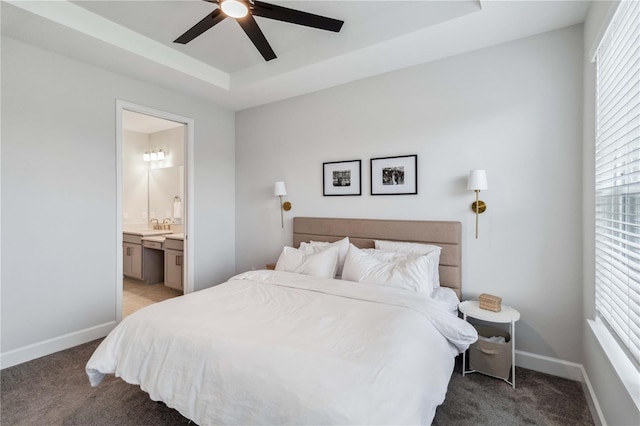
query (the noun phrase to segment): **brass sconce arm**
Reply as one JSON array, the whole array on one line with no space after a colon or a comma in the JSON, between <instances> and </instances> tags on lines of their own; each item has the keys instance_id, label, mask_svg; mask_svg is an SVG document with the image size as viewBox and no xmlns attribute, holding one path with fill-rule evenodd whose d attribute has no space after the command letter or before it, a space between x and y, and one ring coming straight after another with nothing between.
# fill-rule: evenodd
<instances>
[{"instance_id":1,"label":"brass sconce arm","mask_svg":"<svg viewBox=\"0 0 640 426\"><path fill-rule=\"evenodd\" d=\"M481 200L479 200L479 196L480 190L474 190L476 195L476 201L471 204L471 208L472 210L476 215L476 228L475 237L477 240L478 236L478 222L479 214L483 213L485 212L487 207L485 202Z\"/></svg>"},{"instance_id":2,"label":"brass sconce arm","mask_svg":"<svg viewBox=\"0 0 640 426\"><path fill-rule=\"evenodd\" d=\"M479 194L481 190L488 190L486 171L484 170L471 170L468 179L467 189L475 191L476 201L471 204L471 210L476 214L475 223L475 238L478 239L478 230L479 214L485 212L487 207L484 201L479 200Z\"/></svg>"}]
</instances>

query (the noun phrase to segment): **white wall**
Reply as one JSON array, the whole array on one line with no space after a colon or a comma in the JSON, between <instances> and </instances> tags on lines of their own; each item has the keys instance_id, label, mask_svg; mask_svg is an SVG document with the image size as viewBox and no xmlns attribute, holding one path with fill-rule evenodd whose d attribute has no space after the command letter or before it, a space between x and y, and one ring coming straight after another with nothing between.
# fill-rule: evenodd
<instances>
[{"instance_id":1,"label":"white wall","mask_svg":"<svg viewBox=\"0 0 640 426\"><path fill-rule=\"evenodd\" d=\"M1 339L3 364L79 343L93 334L104 334L116 319L116 196L116 100L120 99L195 119L194 187L194 282L198 290L226 280L235 270L234 247L235 209L234 178L234 115L231 111L149 84L122 76L4 37L2 42L2 237Z\"/></svg>"},{"instance_id":2,"label":"white wall","mask_svg":"<svg viewBox=\"0 0 640 426\"><path fill-rule=\"evenodd\" d=\"M582 204L582 26L576 26L355 82L305 96L239 112L236 116L236 189L237 203L236 259L238 272L276 260L283 244L291 244L291 217L300 216L382 218L462 221L463 227L463 298L471 298L483 292L497 294L521 312L522 318L517 325L516 349L572 362L581 362L582 326L581 212ZM395 196L369 196L369 158L405 154L418 154L419 195ZM363 159L363 195L358 197L322 197L322 162ZM475 195L466 190L466 178L470 169L487 169L490 190L480 193L489 208L480 218L480 239L474 240L474 217L469 208ZM284 179L294 208L286 214L285 231L280 228L278 200L273 195L273 182Z\"/></svg>"},{"instance_id":3,"label":"white wall","mask_svg":"<svg viewBox=\"0 0 640 426\"><path fill-rule=\"evenodd\" d=\"M584 333L583 337L584 367L604 421L610 425L625 425L640 424L640 412L623 383L620 372L617 372L603 348L603 344L606 340L598 339L591 326L586 326L586 322L595 318L595 158L595 107L596 65L590 60L616 8L618 2L597 1L592 2L584 26L584 88L583 191L583 233L584 237L583 252L583 311ZM637 368L633 366L630 373L622 372L622 375L637 373Z\"/></svg>"}]
</instances>

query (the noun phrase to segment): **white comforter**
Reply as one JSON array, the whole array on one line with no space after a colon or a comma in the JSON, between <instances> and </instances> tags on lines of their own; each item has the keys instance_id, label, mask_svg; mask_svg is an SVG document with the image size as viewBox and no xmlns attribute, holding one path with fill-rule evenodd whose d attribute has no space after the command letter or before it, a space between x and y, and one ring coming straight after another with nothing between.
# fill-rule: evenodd
<instances>
[{"instance_id":1,"label":"white comforter","mask_svg":"<svg viewBox=\"0 0 640 426\"><path fill-rule=\"evenodd\" d=\"M239 275L218 286L150 306L126 318L100 344L86 366L91 385L97 386L105 375L114 373L129 383L138 384L155 400L160 400L200 425L219 424L430 424L437 406L443 402L456 355L477 338L476 330L430 298L389 288L336 280L319 279L292 273L272 271L254 271Z\"/></svg>"}]
</instances>

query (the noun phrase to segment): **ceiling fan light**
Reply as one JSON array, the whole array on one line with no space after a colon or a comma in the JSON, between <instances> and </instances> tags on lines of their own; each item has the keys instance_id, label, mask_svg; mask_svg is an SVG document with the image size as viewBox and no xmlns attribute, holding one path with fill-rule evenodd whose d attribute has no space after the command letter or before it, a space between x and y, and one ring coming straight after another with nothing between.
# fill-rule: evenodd
<instances>
[{"instance_id":1,"label":"ceiling fan light","mask_svg":"<svg viewBox=\"0 0 640 426\"><path fill-rule=\"evenodd\" d=\"M226 0L221 3L221 8L224 13L228 16L234 18L241 18L245 17L248 13L248 9L246 5L239 1L235 0Z\"/></svg>"}]
</instances>

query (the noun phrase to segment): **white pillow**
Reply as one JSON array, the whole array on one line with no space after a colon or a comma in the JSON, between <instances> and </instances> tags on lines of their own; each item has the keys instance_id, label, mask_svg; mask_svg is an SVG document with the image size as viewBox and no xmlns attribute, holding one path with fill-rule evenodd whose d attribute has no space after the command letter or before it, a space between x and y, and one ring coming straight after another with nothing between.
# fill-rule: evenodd
<instances>
[{"instance_id":1,"label":"white pillow","mask_svg":"<svg viewBox=\"0 0 640 426\"><path fill-rule=\"evenodd\" d=\"M439 258L441 251L441 247L438 246L425 244L408 242L378 240L374 240L375 247L376 249L399 253L418 255L425 255L429 257L431 263L435 262L435 266L432 270L433 274L431 278L434 289L440 287L439 276Z\"/></svg>"},{"instance_id":2,"label":"white pillow","mask_svg":"<svg viewBox=\"0 0 640 426\"><path fill-rule=\"evenodd\" d=\"M331 247L316 253L308 254L301 250L285 246L276 264L275 270L281 271L292 272L324 278L334 279L336 272L339 254L339 246Z\"/></svg>"},{"instance_id":3,"label":"white pillow","mask_svg":"<svg viewBox=\"0 0 640 426\"><path fill-rule=\"evenodd\" d=\"M405 253L421 255L425 255L431 252L436 251L440 252L442 247L438 246L419 243L392 241L380 240L374 240L375 248L381 250L390 251L400 253Z\"/></svg>"},{"instance_id":4,"label":"white pillow","mask_svg":"<svg viewBox=\"0 0 640 426\"><path fill-rule=\"evenodd\" d=\"M405 289L420 293L432 294L433 289L431 280L432 272L431 263L426 256L419 256L380 251L367 251L361 250L351 244L348 251L343 271L342 279L347 280Z\"/></svg>"},{"instance_id":5,"label":"white pillow","mask_svg":"<svg viewBox=\"0 0 640 426\"><path fill-rule=\"evenodd\" d=\"M308 254L316 253L323 250L327 248L336 246L339 247L339 257L336 274L337 279L341 277L347 252L349 248L349 239L350 238L346 237L342 239L335 242L322 242L312 241L309 243L303 241L300 245L300 250L304 251Z\"/></svg>"},{"instance_id":6,"label":"white pillow","mask_svg":"<svg viewBox=\"0 0 640 426\"><path fill-rule=\"evenodd\" d=\"M431 271L431 275L428 281L434 290L440 287L438 266L439 268L439 261L440 247L431 246L437 248L424 256L417 254L396 252L374 249L359 249L364 253L373 255L380 259L389 261L390 260L395 261L402 260L406 260L407 258L426 257Z\"/></svg>"}]
</instances>

